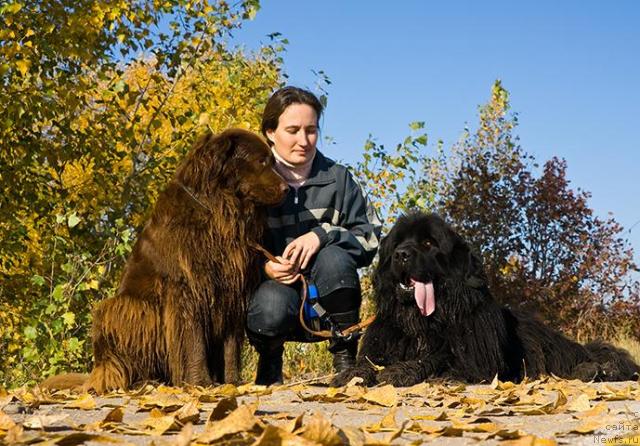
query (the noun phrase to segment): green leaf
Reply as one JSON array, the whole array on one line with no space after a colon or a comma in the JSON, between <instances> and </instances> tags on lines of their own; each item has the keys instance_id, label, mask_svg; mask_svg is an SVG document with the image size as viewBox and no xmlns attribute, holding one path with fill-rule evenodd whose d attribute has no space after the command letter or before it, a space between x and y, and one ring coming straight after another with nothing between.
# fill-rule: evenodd
<instances>
[{"instance_id":1,"label":"green leaf","mask_svg":"<svg viewBox=\"0 0 640 446\"><path fill-rule=\"evenodd\" d=\"M50 315L54 314L58 306L52 303L48 305L45 310L45 314Z\"/></svg>"},{"instance_id":2,"label":"green leaf","mask_svg":"<svg viewBox=\"0 0 640 446\"><path fill-rule=\"evenodd\" d=\"M123 91L125 89L125 85L126 85L124 81L120 80L114 84L113 90L115 93L119 93Z\"/></svg>"},{"instance_id":3,"label":"green leaf","mask_svg":"<svg viewBox=\"0 0 640 446\"><path fill-rule=\"evenodd\" d=\"M82 341L81 343L76 337L71 337L67 342L67 349L71 352L76 352L80 350L82 345Z\"/></svg>"},{"instance_id":4,"label":"green leaf","mask_svg":"<svg viewBox=\"0 0 640 446\"><path fill-rule=\"evenodd\" d=\"M24 336L28 339L36 339L38 334L36 328L32 326L27 326L29 327L25 327L24 332Z\"/></svg>"},{"instance_id":5,"label":"green leaf","mask_svg":"<svg viewBox=\"0 0 640 446\"><path fill-rule=\"evenodd\" d=\"M14 14L18 12L22 9L23 5L19 3L11 3L13 4L3 5L0 9L0 11L8 13Z\"/></svg>"},{"instance_id":6,"label":"green leaf","mask_svg":"<svg viewBox=\"0 0 640 446\"><path fill-rule=\"evenodd\" d=\"M45 284L45 280L42 276L38 275L34 275L31 279L31 282L36 285L41 286Z\"/></svg>"},{"instance_id":7,"label":"green leaf","mask_svg":"<svg viewBox=\"0 0 640 446\"><path fill-rule=\"evenodd\" d=\"M71 228L75 227L81 220L80 219L77 215L75 211L73 213L68 216L67 221L68 227Z\"/></svg>"},{"instance_id":8,"label":"green leaf","mask_svg":"<svg viewBox=\"0 0 640 446\"><path fill-rule=\"evenodd\" d=\"M67 312L62 315L62 317L63 321L67 327L67 328L71 328L75 323L75 314L71 312Z\"/></svg>"},{"instance_id":9,"label":"green leaf","mask_svg":"<svg viewBox=\"0 0 640 446\"><path fill-rule=\"evenodd\" d=\"M52 298L57 301L59 302L64 300L64 292L65 284L58 284L54 289L52 293Z\"/></svg>"}]
</instances>

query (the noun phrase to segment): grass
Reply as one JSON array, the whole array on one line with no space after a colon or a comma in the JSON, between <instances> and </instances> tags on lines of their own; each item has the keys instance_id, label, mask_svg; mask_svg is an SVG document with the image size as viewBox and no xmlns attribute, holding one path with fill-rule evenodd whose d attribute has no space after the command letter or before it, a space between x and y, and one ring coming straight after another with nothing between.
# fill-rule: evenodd
<instances>
[{"instance_id":1,"label":"grass","mask_svg":"<svg viewBox=\"0 0 640 446\"><path fill-rule=\"evenodd\" d=\"M617 347L625 349L629 352L636 363L640 365L640 342L637 340L625 334L620 334L611 342Z\"/></svg>"},{"instance_id":2,"label":"grass","mask_svg":"<svg viewBox=\"0 0 640 446\"><path fill-rule=\"evenodd\" d=\"M322 376L332 373L332 355L327 349L328 342L325 341L321 342L311 343L289 342L285 343L285 349L283 359L283 376L286 381L295 381ZM242 353L242 368L241 375L243 382L254 382L257 366L258 356L254 349L246 341Z\"/></svg>"}]
</instances>

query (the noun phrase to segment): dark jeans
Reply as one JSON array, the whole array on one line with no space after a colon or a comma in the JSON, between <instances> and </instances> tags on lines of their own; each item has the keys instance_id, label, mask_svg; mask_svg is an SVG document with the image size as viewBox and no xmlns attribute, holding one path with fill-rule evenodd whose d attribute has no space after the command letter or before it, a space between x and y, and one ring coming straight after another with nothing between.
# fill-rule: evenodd
<instances>
[{"instance_id":1,"label":"dark jeans","mask_svg":"<svg viewBox=\"0 0 640 446\"><path fill-rule=\"evenodd\" d=\"M301 327L298 316L301 302L300 282L290 285L285 285L273 280L266 280L259 285L249 304L247 316L248 337L251 343L260 351L260 343L268 339L279 345L286 340L305 341L310 342L322 340L310 336ZM354 260L341 248L329 245L319 251L314 258L307 276L309 281L315 284L318 290L320 304L331 314L358 311L361 301L360 284ZM354 320L351 325L358 321Z\"/></svg>"}]
</instances>

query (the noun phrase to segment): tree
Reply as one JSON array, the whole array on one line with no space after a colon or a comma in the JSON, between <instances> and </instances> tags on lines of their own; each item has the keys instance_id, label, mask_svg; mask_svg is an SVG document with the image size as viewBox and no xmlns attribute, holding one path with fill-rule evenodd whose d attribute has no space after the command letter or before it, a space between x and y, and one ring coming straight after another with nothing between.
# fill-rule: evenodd
<instances>
[{"instance_id":1,"label":"tree","mask_svg":"<svg viewBox=\"0 0 640 446\"><path fill-rule=\"evenodd\" d=\"M539 177L532 172L538 167L533 157L524 152L513 133L518 123L516 114L509 114L509 95L498 80L493 86L491 100L480 108L480 125L474 134L467 132L463 140L453 148L446 174L439 178L438 186L441 211L483 256L491 287L497 299L513 306L530 306L540 313L547 321L579 338L610 337L624 321L639 321L640 285L630 276L634 266L632 250L621 235L622 227L612 218L600 220L588 206L589 192L572 190L566 177L567 162L554 158L546 162Z\"/></svg>"},{"instance_id":2,"label":"tree","mask_svg":"<svg viewBox=\"0 0 640 446\"><path fill-rule=\"evenodd\" d=\"M237 126L258 130L261 111L270 91L281 83L280 41L251 54L226 48L227 34L256 12L258 1L244 0L230 7L225 1L157 0L104 2L88 1L28 1L8 3L0 7L0 110L0 183L4 192L0 200L0 325L0 382L18 383L63 369L82 369L89 364L90 350L86 343L92 303L111 294L131 242L160 191L199 132Z\"/></svg>"}]
</instances>

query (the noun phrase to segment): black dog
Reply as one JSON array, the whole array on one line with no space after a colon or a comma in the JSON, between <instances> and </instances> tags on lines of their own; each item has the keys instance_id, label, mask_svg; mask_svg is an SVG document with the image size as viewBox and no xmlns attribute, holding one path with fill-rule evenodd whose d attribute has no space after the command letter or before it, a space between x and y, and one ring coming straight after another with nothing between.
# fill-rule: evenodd
<instances>
[{"instance_id":1,"label":"black dog","mask_svg":"<svg viewBox=\"0 0 640 446\"><path fill-rule=\"evenodd\" d=\"M356 375L364 378L366 386L384 382L399 386L409 386L431 378L441 378L471 382L491 381L497 373L500 380L519 382L526 376L532 378L547 374L584 380L615 381L635 379L640 371L627 352L602 342L593 342L583 346L548 327L531 315L504 307L495 302L487 286L481 260L469 248L463 239L436 214L415 213L400 218L381 245L380 260L374 275L374 283L377 318L364 335L355 367L336 376L331 385L343 385ZM372 364L385 367L377 372Z\"/></svg>"}]
</instances>

